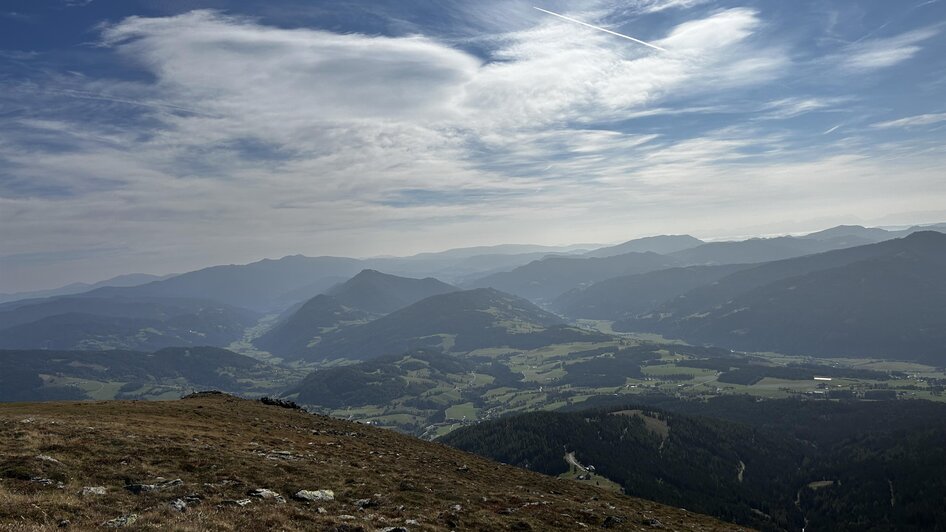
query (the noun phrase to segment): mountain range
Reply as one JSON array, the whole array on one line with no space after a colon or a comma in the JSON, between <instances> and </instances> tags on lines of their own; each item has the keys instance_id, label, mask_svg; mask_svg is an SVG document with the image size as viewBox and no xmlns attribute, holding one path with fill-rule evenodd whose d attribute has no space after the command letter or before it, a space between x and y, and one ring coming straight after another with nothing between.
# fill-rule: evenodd
<instances>
[{"instance_id":1,"label":"mountain range","mask_svg":"<svg viewBox=\"0 0 946 532\"><path fill-rule=\"evenodd\" d=\"M936 284L934 263L900 261L897 265L861 264L861 270L836 273L847 281L860 274L863 286L826 290L827 273L812 276L809 283L779 288L775 282L898 252L902 235L942 234L915 228L894 231L856 226L841 226L804 236L707 243L685 235L642 238L590 252L582 249L509 246L464 249L400 258L357 259L295 256L243 265L217 266L133 286L104 286L79 294L0 303L0 348L31 349L127 349L151 351L165 347L211 345L225 348L240 342L288 360L358 359L423 347L448 346L459 333L461 345L475 329L445 322L467 320L457 305L450 317L420 315L442 311L436 304L426 304L373 325L373 321L459 288L431 277L411 278L364 266L372 264L413 271L438 270L461 264L488 269L504 263L506 270L461 283L464 288L490 288L526 299L573 319L611 320L618 331L655 332L669 337L748 350L765 350L822 355L835 354L929 358L939 345ZM927 307L906 309L906 297L897 299L896 289L881 298L883 275L895 276L924 294ZM849 314L845 307L870 306L874 295L889 314ZM801 313L809 294L823 296L816 309ZM389 333L405 326L415 332L397 337ZM147 281L147 277L133 276L115 283ZM933 248L941 244L930 236L921 245ZM426 329L413 327L424 322L440 324ZM785 294L788 288L796 291L795 300ZM450 277L468 275L467 269ZM837 324L842 313L847 324Z\"/></svg>"},{"instance_id":2,"label":"mountain range","mask_svg":"<svg viewBox=\"0 0 946 532\"><path fill-rule=\"evenodd\" d=\"M876 356L941 362L946 333L946 234L925 230L900 239L772 263L734 273L704 287L694 289L656 308L649 314L615 323L617 330L648 330L694 342L728 346L747 351L777 351L794 354L849 356Z\"/></svg>"}]
</instances>

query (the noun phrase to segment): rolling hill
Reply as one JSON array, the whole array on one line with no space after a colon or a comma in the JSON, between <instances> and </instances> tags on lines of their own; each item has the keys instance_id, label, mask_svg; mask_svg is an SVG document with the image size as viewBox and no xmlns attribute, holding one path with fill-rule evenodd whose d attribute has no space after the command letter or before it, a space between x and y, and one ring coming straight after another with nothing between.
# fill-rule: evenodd
<instances>
[{"instance_id":1,"label":"rolling hill","mask_svg":"<svg viewBox=\"0 0 946 532\"><path fill-rule=\"evenodd\" d=\"M614 325L621 330L649 330L699 343L711 343L740 349L814 355L875 356L926 361L941 364L946 343L946 235L936 232L917 232L905 238L786 261L773 263L735 273L711 286L696 289L658 309L650 316L625 321Z\"/></svg>"},{"instance_id":2,"label":"rolling hill","mask_svg":"<svg viewBox=\"0 0 946 532\"><path fill-rule=\"evenodd\" d=\"M551 300L567 291L594 283L608 278L663 269L679 265L677 260L655 253L633 253L601 258L550 257L532 262L508 272L496 273L472 282L470 287L481 288L488 287L539 302Z\"/></svg>"},{"instance_id":3,"label":"rolling hill","mask_svg":"<svg viewBox=\"0 0 946 532\"><path fill-rule=\"evenodd\" d=\"M319 342L326 335L345 327L350 327L368 322L372 317L366 312L349 308L341 304L336 298L326 295L318 295L305 303L298 309L261 336L253 341L254 345L277 356L288 358L297 358L312 350L313 345Z\"/></svg>"},{"instance_id":4,"label":"rolling hill","mask_svg":"<svg viewBox=\"0 0 946 532\"><path fill-rule=\"evenodd\" d=\"M361 360L389 354L397 354L423 348L431 348L451 352L466 352L485 347L529 348L564 342L594 341L606 336L565 326L560 318L542 310L526 300L491 289L476 289L433 296L363 325L338 330L325 336L306 353L305 358L312 360L344 358Z\"/></svg>"},{"instance_id":5,"label":"rolling hill","mask_svg":"<svg viewBox=\"0 0 946 532\"><path fill-rule=\"evenodd\" d=\"M115 527L179 530L323 530L327 531L398 530L637 530L641 527L699 531L732 530L736 527L696 513L548 477L390 431L218 394L199 394L180 401L29 404L0 404L0 528L27 529L70 528L84 530Z\"/></svg>"}]
</instances>

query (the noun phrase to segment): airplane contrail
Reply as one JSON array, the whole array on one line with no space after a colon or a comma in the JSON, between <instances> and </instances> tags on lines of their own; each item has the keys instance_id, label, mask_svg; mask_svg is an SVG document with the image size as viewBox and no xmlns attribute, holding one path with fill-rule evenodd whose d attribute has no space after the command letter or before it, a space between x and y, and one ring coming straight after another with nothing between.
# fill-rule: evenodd
<instances>
[{"instance_id":1,"label":"airplane contrail","mask_svg":"<svg viewBox=\"0 0 946 532\"><path fill-rule=\"evenodd\" d=\"M668 50L650 43L619 33L597 26L572 18L534 6L533 7L537 10L570 22L576 23L589 28L597 30L626 39L662 52L669 52Z\"/></svg>"}]
</instances>

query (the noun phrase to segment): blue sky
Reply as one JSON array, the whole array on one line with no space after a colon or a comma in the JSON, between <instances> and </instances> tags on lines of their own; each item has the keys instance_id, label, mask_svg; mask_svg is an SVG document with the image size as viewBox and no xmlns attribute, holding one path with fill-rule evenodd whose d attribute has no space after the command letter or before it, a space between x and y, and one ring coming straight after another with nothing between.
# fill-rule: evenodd
<instances>
[{"instance_id":1,"label":"blue sky","mask_svg":"<svg viewBox=\"0 0 946 532\"><path fill-rule=\"evenodd\" d=\"M703 237L791 233L846 223L890 225L946 221L946 1L741 1L678 0L572 1L318 1L4 0L0 13L0 292L33 289L137 271L159 273L294 254L370 256L502 243L611 242L660 233L688 233ZM665 53L540 13L534 5L657 44Z\"/></svg>"}]
</instances>

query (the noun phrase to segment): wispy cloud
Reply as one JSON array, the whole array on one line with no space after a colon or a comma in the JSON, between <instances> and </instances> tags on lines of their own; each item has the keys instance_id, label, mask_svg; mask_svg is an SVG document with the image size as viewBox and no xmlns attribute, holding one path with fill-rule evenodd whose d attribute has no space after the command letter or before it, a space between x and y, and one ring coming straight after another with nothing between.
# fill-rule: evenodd
<instances>
[{"instance_id":1,"label":"wispy cloud","mask_svg":"<svg viewBox=\"0 0 946 532\"><path fill-rule=\"evenodd\" d=\"M923 126L946 122L946 113L935 113L933 114L927 114L912 116L894 120L876 123L871 126L879 129L901 128L907 128Z\"/></svg>"},{"instance_id":2,"label":"wispy cloud","mask_svg":"<svg viewBox=\"0 0 946 532\"><path fill-rule=\"evenodd\" d=\"M637 10L643 13L656 13L667 10L676 9L687 9L702 5L709 4L713 0L637 0L631 8Z\"/></svg>"},{"instance_id":3,"label":"wispy cloud","mask_svg":"<svg viewBox=\"0 0 946 532\"><path fill-rule=\"evenodd\" d=\"M832 97L791 97L772 101L764 105L762 111L762 117L770 119L780 119L793 118L805 114L813 112L835 109L851 100L850 98Z\"/></svg>"},{"instance_id":4,"label":"wispy cloud","mask_svg":"<svg viewBox=\"0 0 946 532\"><path fill-rule=\"evenodd\" d=\"M891 67L913 58L922 49L920 44L938 34L938 30L933 28L926 28L907 32L894 37L861 41L848 46L843 53L841 63L844 68L855 71L871 71Z\"/></svg>"}]
</instances>

